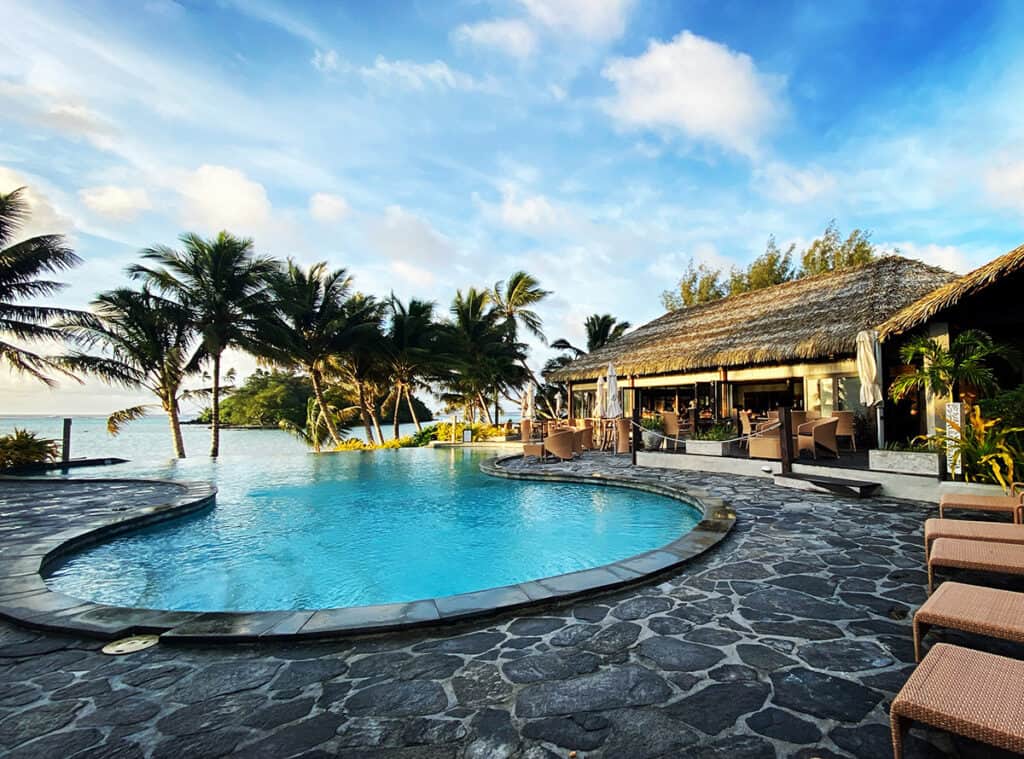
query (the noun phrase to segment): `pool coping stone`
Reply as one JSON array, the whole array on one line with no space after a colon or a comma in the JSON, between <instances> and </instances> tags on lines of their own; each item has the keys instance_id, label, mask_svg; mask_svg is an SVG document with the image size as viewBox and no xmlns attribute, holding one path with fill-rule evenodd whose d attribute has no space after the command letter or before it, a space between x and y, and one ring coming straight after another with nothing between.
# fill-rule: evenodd
<instances>
[{"instance_id":1,"label":"pool coping stone","mask_svg":"<svg viewBox=\"0 0 1024 759\"><path fill-rule=\"evenodd\" d=\"M633 489L668 497L700 511L704 518L687 533L665 545L615 562L574 572L505 586L410 602L324 609L239 612L192 612L115 606L85 601L53 590L44 582L49 567L67 555L118 534L213 507L217 490L212 484L140 478L64 479L4 477L6 481L46 483L58 488L82 484L110 483L170 486L179 493L165 501L142 507L113 509L113 516L89 516L68 528L24 546L16 544L15 531L0 534L0 617L30 628L110 640L136 634L157 634L167 643L270 641L341 637L457 623L523 609L554 604L633 585L674 570L722 541L736 522L736 512L723 500L696 488L684 488L640 478L595 474L511 470L505 464L523 458L519 454L486 459L479 467L487 475L509 479L577 483Z\"/></svg>"}]
</instances>

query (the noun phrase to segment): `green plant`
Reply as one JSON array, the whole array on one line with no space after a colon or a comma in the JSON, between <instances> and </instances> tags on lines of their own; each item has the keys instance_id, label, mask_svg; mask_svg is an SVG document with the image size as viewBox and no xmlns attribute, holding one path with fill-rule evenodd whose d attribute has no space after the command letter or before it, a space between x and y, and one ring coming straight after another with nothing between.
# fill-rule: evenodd
<instances>
[{"instance_id":1,"label":"green plant","mask_svg":"<svg viewBox=\"0 0 1024 759\"><path fill-rule=\"evenodd\" d=\"M700 441L725 441L734 437L735 433L732 425L725 423L720 423L711 426L706 429L697 431L693 434L692 439Z\"/></svg>"},{"instance_id":2,"label":"green plant","mask_svg":"<svg viewBox=\"0 0 1024 759\"><path fill-rule=\"evenodd\" d=\"M476 422L468 424L462 422L454 423L454 442L463 442L463 433L465 429L471 429L472 442L478 442L504 435L504 428L484 423ZM453 425L449 422L441 422L436 425L436 440L443 442L450 442L453 438Z\"/></svg>"},{"instance_id":3,"label":"green plant","mask_svg":"<svg viewBox=\"0 0 1024 759\"><path fill-rule=\"evenodd\" d=\"M425 427L411 436L416 446L425 446L430 442L438 439L438 424L433 424Z\"/></svg>"},{"instance_id":4,"label":"green plant","mask_svg":"<svg viewBox=\"0 0 1024 759\"><path fill-rule=\"evenodd\" d=\"M886 444L884 449L889 451L900 452L940 453L944 450L941 445L927 438L922 438L918 437L908 441L891 441Z\"/></svg>"},{"instance_id":5,"label":"green plant","mask_svg":"<svg viewBox=\"0 0 1024 759\"><path fill-rule=\"evenodd\" d=\"M11 469L45 463L56 459L59 452L59 447L57 441L51 439L41 438L35 433L22 429L15 428L13 434L0 436L0 469Z\"/></svg>"},{"instance_id":6,"label":"green plant","mask_svg":"<svg viewBox=\"0 0 1024 759\"><path fill-rule=\"evenodd\" d=\"M661 433L664 431L664 421L660 415L645 417L641 420L641 427L646 430Z\"/></svg>"},{"instance_id":7,"label":"green plant","mask_svg":"<svg viewBox=\"0 0 1024 759\"><path fill-rule=\"evenodd\" d=\"M1016 353L1012 348L997 343L986 333L980 330L966 330L955 337L947 349L935 339L919 336L911 338L900 350L901 360L906 364L914 366L914 371L898 376L890 386L889 395L894 400L901 400L921 390L928 390L936 396L948 396L956 386L964 396L985 395L995 392L998 388L995 372L988 363L993 357L1016 361Z\"/></svg>"},{"instance_id":8,"label":"green plant","mask_svg":"<svg viewBox=\"0 0 1024 759\"><path fill-rule=\"evenodd\" d=\"M947 428L927 439L931 443L941 445L952 452L953 467L961 466L966 480L999 484L1007 492L1015 480L1016 464L1024 458L1024 453L1014 444L1015 436L1024 432L1024 427L1011 427L1003 425L1000 419L985 419L979 406L974 406L964 422L960 424L950 423L950 427L958 434L952 436Z\"/></svg>"}]
</instances>

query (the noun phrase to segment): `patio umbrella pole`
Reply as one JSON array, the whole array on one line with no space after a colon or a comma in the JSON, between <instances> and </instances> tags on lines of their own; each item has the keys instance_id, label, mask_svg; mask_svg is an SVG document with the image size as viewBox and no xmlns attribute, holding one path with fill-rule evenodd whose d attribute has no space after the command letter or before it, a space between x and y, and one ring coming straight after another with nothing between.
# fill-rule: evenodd
<instances>
[{"instance_id":1,"label":"patio umbrella pole","mask_svg":"<svg viewBox=\"0 0 1024 759\"><path fill-rule=\"evenodd\" d=\"M632 458L632 465L637 466L637 455L640 437L640 389L634 387L632 413L632 442L631 446Z\"/></svg>"}]
</instances>

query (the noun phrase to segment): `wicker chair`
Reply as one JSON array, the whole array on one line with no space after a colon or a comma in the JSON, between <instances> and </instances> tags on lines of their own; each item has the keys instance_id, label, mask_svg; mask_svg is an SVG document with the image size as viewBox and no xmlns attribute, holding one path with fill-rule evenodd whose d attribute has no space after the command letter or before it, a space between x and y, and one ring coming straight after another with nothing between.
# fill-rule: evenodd
<instances>
[{"instance_id":1,"label":"wicker chair","mask_svg":"<svg viewBox=\"0 0 1024 759\"><path fill-rule=\"evenodd\" d=\"M903 735L909 721L914 720L960 735L1014 752L1024 751L1024 661L938 642L911 675L891 704L890 713L894 759L902 759Z\"/></svg>"},{"instance_id":2,"label":"wicker chair","mask_svg":"<svg viewBox=\"0 0 1024 759\"><path fill-rule=\"evenodd\" d=\"M548 435L544 442L544 451L561 460L571 460L574 455L574 449L575 433L571 430L562 430Z\"/></svg>"},{"instance_id":3,"label":"wicker chair","mask_svg":"<svg viewBox=\"0 0 1024 759\"><path fill-rule=\"evenodd\" d=\"M615 419L615 427L617 439L615 453L629 453L631 449L630 439L631 425L630 419L620 418Z\"/></svg>"},{"instance_id":4,"label":"wicker chair","mask_svg":"<svg viewBox=\"0 0 1024 759\"><path fill-rule=\"evenodd\" d=\"M832 415L839 420L835 433L837 438L849 438L851 449L856 453L857 447L856 448L855 416L853 411L836 411Z\"/></svg>"},{"instance_id":5,"label":"wicker chair","mask_svg":"<svg viewBox=\"0 0 1024 759\"><path fill-rule=\"evenodd\" d=\"M750 412L741 409L738 413L740 424L741 436L740 447L747 447L751 435L754 431L754 424L752 420Z\"/></svg>"},{"instance_id":6,"label":"wicker chair","mask_svg":"<svg viewBox=\"0 0 1024 759\"><path fill-rule=\"evenodd\" d=\"M679 415L674 412L667 411L662 412L663 428L663 435L669 440L666 440L666 448L670 440L673 450L678 449L678 443L682 436L682 432Z\"/></svg>"},{"instance_id":7,"label":"wicker chair","mask_svg":"<svg viewBox=\"0 0 1024 759\"><path fill-rule=\"evenodd\" d=\"M575 434L577 437L578 444L581 451L588 451L594 449L593 426L585 426L576 429Z\"/></svg>"},{"instance_id":8,"label":"wicker chair","mask_svg":"<svg viewBox=\"0 0 1024 759\"><path fill-rule=\"evenodd\" d=\"M820 447L831 453L837 458L839 457L838 443L836 439L836 428L839 420L830 417L812 420L804 423L797 427L797 437L799 454L808 449L812 454L813 458L817 459L817 451Z\"/></svg>"},{"instance_id":9,"label":"wicker chair","mask_svg":"<svg viewBox=\"0 0 1024 759\"><path fill-rule=\"evenodd\" d=\"M749 438L748 448L750 458L781 460L782 455L780 429L775 422L770 422L759 426L754 430L755 434Z\"/></svg>"}]
</instances>

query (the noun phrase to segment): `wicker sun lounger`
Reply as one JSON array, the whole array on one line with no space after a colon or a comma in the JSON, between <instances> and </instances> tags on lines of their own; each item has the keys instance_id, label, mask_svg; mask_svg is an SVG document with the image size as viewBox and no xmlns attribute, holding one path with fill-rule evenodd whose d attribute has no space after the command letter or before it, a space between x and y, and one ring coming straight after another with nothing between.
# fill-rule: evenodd
<instances>
[{"instance_id":1,"label":"wicker sun lounger","mask_svg":"<svg viewBox=\"0 0 1024 759\"><path fill-rule=\"evenodd\" d=\"M928 580L929 595L934 588L934 572L937 567L964 569L1004 574L1024 575L1024 549L1019 545L947 538L938 538L932 544L931 551L927 558Z\"/></svg>"},{"instance_id":2,"label":"wicker sun lounger","mask_svg":"<svg viewBox=\"0 0 1024 759\"><path fill-rule=\"evenodd\" d=\"M914 720L991 745L1016 752L1024 752L1024 662L1014 659L938 642L912 674L892 703L890 710L893 746L895 759L901 759L903 735L908 721Z\"/></svg>"},{"instance_id":3,"label":"wicker sun lounger","mask_svg":"<svg viewBox=\"0 0 1024 759\"><path fill-rule=\"evenodd\" d=\"M1010 515L1012 520L1016 523L1021 523L1024 512L1021 507L1024 500L1024 483L1013 483L1010 495L980 495L961 493L946 493L941 496L939 507L939 517L943 518L946 509L954 509L974 511L991 511Z\"/></svg>"},{"instance_id":4,"label":"wicker sun lounger","mask_svg":"<svg viewBox=\"0 0 1024 759\"><path fill-rule=\"evenodd\" d=\"M949 581L942 584L915 613L913 623L915 657L919 662L921 658L921 642L930 627L938 626L1016 642L1024 642L1024 593L972 585Z\"/></svg>"},{"instance_id":5,"label":"wicker sun lounger","mask_svg":"<svg viewBox=\"0 0 1024 759\"><path fill-rule=\"evenodd\" d=\"M926 557L930 551L931 543L938 538L948 538L1005 543L1024 544L1024 525L999 522L990 522L967 520L930 518L925 521L925 539Z\"/></svg>"}]
</instances>

